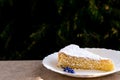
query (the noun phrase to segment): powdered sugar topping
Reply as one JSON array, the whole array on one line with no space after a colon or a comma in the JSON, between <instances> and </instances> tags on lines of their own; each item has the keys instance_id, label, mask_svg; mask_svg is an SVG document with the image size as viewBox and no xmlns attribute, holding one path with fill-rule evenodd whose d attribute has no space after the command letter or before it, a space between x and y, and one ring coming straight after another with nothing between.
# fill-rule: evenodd
<instances>
[{"instance_id":1,"label":"powdered sugar topping","mask_svg":"<svg viewBox=\"0 0 120 80\"><path fill-rule=\"evenodd\" d=\"M68 55L78 57L84 57L93 59L97 60L102 59L106 59L108 58L104 58L98 55L94 54L91 52L79 47L80 46L73 44L69 44L71 45L66 46L59 51L59 52L63 52Z\"/></svg>"}]
</instances>

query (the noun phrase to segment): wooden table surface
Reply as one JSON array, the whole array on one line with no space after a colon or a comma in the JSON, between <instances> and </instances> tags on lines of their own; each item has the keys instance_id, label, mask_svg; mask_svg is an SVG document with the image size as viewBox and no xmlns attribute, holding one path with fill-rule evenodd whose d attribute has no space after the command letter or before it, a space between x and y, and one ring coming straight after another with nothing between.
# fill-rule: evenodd
<instances>
[{"instance_id":1,"label":"wooden table surface","mask_svg":"<svg viewBox=\"0 0 120 80\"><path fill-rule=\"evenodd\" d=\"M0 80L42 80L39 78L42 78L44 80L120 80L120 72L115 73L107 76L95 78L86 79L84 78L78 78L70 77L56 73L49 70L45 68L42 64L42 60L21 60L19 61L0 61Z\"/></svg>"}]
</instances>

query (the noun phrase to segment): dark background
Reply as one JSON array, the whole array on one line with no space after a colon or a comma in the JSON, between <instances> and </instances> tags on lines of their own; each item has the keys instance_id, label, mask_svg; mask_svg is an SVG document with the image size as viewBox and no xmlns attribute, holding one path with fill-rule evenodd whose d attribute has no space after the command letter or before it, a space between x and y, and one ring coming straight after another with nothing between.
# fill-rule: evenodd
<instances>
[{"instance_id":1,"label":"dark background","mask_svg":"<svg viewBox=\"0 0 120 80\"><path fill-rule=\"evenodd\" d=\"M111 49L120 50L120 0L0 0L0 60L31 60L36 59L34 60L42 59L46 56L52 53L57 51L61 48L72 43L79 45L81 47L91 47L104 48Z\"/></svg>"}]
</instances>

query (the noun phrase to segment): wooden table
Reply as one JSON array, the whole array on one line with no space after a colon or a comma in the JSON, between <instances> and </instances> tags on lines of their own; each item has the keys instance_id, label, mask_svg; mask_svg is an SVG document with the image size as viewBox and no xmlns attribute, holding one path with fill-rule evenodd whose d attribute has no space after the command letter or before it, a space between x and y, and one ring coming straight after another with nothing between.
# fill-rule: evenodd
<instances>
[{"instance_id":1,"label":"wooden table","mask_svg":"<svg viewBox=\"0 0 120 80\"><path fill-rule=\"evenodd\" d=\"M21 60L19 61L0 61L0 80L40 80L40 77L44 79L45 80L120 80L120 72L117 72L117 73L102 77L96 78L87 79L83 78L78 78L70 77L56 73L51 71L47 69L42 65L42 61L40 60Z\"/></svg>"}]
</instances>

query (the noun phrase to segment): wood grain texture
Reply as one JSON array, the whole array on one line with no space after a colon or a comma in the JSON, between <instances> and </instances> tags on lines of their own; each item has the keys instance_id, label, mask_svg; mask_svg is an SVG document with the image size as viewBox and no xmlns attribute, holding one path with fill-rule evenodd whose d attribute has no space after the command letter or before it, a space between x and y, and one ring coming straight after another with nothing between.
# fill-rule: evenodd
<instances>
[{"instance_id":1,"label":"wood grain texture","mask_svg":"<svg viewBox=\"0 0 120 80\"><path fill-rule=\"evenodd\" d=\"M21 61L0 61L0 80L41 80L41 77L44 80L114 80L112 79L117 80L119 80L120 78L120 72L106 76L102 77L94 78L87 79L83 78L78 78L70 77L56 73L49 70L45 68L42 64L42 60L25 60Z\"/></svg>"}]
</instances>

